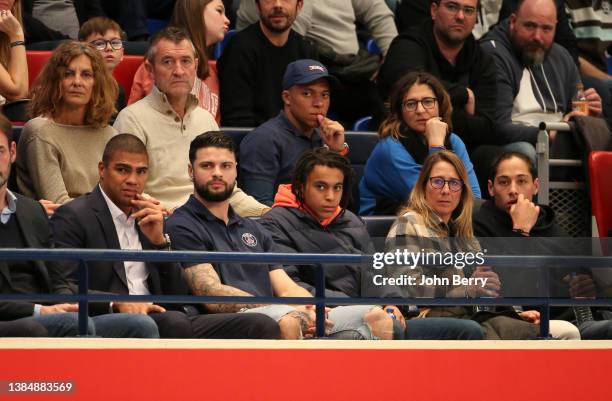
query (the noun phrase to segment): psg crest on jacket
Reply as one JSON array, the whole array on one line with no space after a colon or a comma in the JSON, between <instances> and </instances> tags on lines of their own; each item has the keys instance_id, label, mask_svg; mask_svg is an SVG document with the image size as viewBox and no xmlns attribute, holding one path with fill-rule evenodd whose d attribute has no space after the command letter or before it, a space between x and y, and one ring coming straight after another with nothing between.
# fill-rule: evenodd
<instances>
[{"instance_id":1,"label":"psg crest on jacket","mask_svg":"<svg viewBox=\"0 0 612 401\"><path fill-rule=\"evenodd\" d=\"M257 246L257 238L252 234L247 232L242 234L241 238L244 244L250 247L254 247Z\"/></svg>"}]
</instances>

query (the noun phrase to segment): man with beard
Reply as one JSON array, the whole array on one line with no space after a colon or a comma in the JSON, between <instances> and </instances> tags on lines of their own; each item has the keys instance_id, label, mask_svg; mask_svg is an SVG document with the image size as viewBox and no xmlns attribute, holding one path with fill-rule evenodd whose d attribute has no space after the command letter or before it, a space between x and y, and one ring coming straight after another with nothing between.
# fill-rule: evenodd
<instances>
[{"instance_id":1,"label":"man with beard","mask_svg":"<svg viewBox=\"0 0 612 401\"><path fill-rule=\"evenodd\" d=\"M122 110L117 117L113 127L119 132L133 134L145 143L149 157L149 178L145 187L145 192L160 201L166 208L174 208L184 203L191 191L191 183L185 169L187 162L186 156L191 140L204 130L219 129L211 113L198 106L198 100L191 92L196 76L198 60L194 46L184 30L174 27L170 27L160 31L152 38L150 47L145 57L145 67L153 76L154 86L150 94L139 101ZM260 216L267 208L251 197L236 188L230 200L237 213L246 216Z\"/></svg>"},{"instance_id":2,"label":"man with beard","mask_svg":"<svg viewBox=\"0 0 612 401\"><path fill-rule=\"evenodd\" d=\"M557 10L554 0L520 1L516 10L507 20L500 23L485 37L481 45L483 49L493 55L497 65L497 103L495 117L497 133L505 143L523 141L536 145L539 122L552 122L567 121L579 112L572 112L571 102L576 90L576 85L581 82L577 67L567 50L554 42ZM594 89L589 89L585 91L589 105L590 115L600 115L602 110L601 98ZM553 131L550 138L556 137Z\"/></svg>"},{"instance_id":3,"label":"man with beard","mask_svg":"<svg viewBox=\"0 0 612 401\"><path fill-rule=\"evenodd\" d=\"M149 160L145 144L132 134L120 134L110 139L98 164L99 184L88 194L80 197L62 206L54 214L50 222L57 247L68 248L144 250L169 250L171 240L164 232L164 218L161 205L154 199L142 194L149 171ZM208 315L200 313L199 306L177 304L161 305L144 302L93 303L90 308L93 314L112 312L112 316L151 317L159 329L159 335L164 338L278 338L278 327L275 322L265 316L253 314L248 316L233 314ZM89 261L89 290L119 294L142 295L157 294L188 295L188 289L183 279L180 264L172 262L112 261ZM65 262L69 281L78 282L78 261Z\"/></svg>"},{"instance_id":4,"label":"man with beard","mask_svg":"<svg viewBox=\"0 0 612 401\"><path fill-rule=\"evenodd\" d=\"M296 17L303 5L303 0L286 0L282 1L256 0L260 19L235 35L228 45L219 61L219 70L221 101L221 112L223 125L249 127L256 126L277 115L282 106L280 95L282 90L281 85L283 74L288 64L298 59L316 58L315 51L303 37L291 29Z\"/></svg>"},{"instance_id":5,"label":"man with beard","mask_svg":"<svg viewBox=\"0 0 612 401\"><path fill-rule=\"evenodd\" d=\"M212 131L200 135L193 140L190 147L188 172L194 184L194 192L186 203L175 211L167 222L167 229L172 241L172 248L179 250L235 252L274 252L274 244L268 233L255 221L238 216L230 205L228 200L236 184L237 166L233 140L222 132ZM295 283L279 265L224 263L204 263L182 262L186 280L193 294L204 296L247 296L311 297L309 292ZM205 304L204 308L210 313L233 312L253 312L267 314L279 323L282 339L298 339L305 333L310 333L314 327L314 307L310 305L297 306L279 305L235 304Z\"/></svg>"}]
</instances>

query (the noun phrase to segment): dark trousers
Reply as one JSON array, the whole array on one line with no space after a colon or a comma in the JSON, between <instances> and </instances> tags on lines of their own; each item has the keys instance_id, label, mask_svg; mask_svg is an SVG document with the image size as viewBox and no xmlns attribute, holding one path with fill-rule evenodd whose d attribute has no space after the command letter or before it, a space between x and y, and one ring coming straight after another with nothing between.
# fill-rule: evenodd
<instances>
[{"instance_id":1,"label":"dark trousers","mask_svg":"<svg viewBox=\"0 0 612 401\"><path fill-rule=\"evenodd\" d=\"M278 324L272 319L264 315L255 313L251 314L230 313L216 314L202 314L190 316L178 311L168 311L164 313L149 314L157 324L161 338L199 338L222 339L278 339L280 335Z\"/></svg>"},{"instance_id":2,"label":"dark trousers","mask_svg":"<svg viewBox=\"0 0 612 401\"><path fill-rule=\"evenodd\" d=\"M44 337L48 336L47 329L41 324L31 319L21 319L23 320L0 322L0 337Z\"/></svg>"}]
</instances>

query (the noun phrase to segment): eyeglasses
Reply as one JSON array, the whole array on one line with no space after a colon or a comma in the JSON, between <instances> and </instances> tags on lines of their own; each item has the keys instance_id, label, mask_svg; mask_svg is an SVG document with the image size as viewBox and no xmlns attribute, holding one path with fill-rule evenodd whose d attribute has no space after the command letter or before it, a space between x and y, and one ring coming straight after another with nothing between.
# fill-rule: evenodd
<instances>
[{"instance_id":1,"label":"eyeglasses","mask_svg":"<svg viewBox=\"0 0 612 401\"><path fill-rule=\"evenodd\" d=\"M471 17L475 15L477 10L475 7L467 6L462 6L455 2L451 2L441 3L439 0L437 3L442 6L450 13L454 15L458 15L459 11L463 11L464 16Z\"/></svg>"},{"instance_id":2,"label":"eyeglasses","mask_svg":"<svg viewBox=\"0 0 612 401\"><path fill-rule=\"evenodd\" d=\"M90 42L98 51L104 51L109 43L111 47L111 48L115 50L119 50L123 48L123 41L120 39L104 40L106 39L100 39Z\"/></svg>"},{"instance_id":3,"label":"eyeglasses","mask_svg":"<svg viewBox=\"0 0 612 401\"><path fill-rule=\"evenodd\" d=\"M448 183L449 190L453 192L457 192L462 190L464 183L461 179L454 179L446 180L441 177L430 177L429 180L432 188L437 189L441 189Z\"/></svg>"},{"instance_id":4,"label":"eyeglasses","mask_svg":"<svg viewBox=\"0 0 612 401\"><path fill-rule=\"evenodd\" d=\"M405 100L402 104L402 105L406 110L411 111L415 111L417 108L419 103L421 104L423 108L428 109L433 109L437 101L437 98L427 97L420 100L412 100L414 99Z\"/></svg>"}]
</instances>

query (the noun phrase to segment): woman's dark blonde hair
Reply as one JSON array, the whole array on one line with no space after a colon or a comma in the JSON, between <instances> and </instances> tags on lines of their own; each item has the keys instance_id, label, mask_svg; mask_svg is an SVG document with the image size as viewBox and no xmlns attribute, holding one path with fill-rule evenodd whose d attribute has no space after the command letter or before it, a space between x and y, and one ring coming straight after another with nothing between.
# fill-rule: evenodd
<instances>
[{"instance_id":1,"label":"woman's dark blonde hair","mask_svg":"<svg viewBox=\"0 0 612 401\"><path fill-rule=\"evenodd\" d=\"M31 91L31 100L29 113L31 118L39 116L56 116L60 110L63 101L61 87L64 76L69 65L74 59L82 55L86 56L91 60L94 81L91 98L85 114L84 125L96 128L107 126L110 118L116 112L115 104L118 94L118 84L108 71L101 55L91 44L74 41L64 41L53 52L50 58L35 81Z\"/></svg>"},{"instance_id":2,"label":"woman's dark blonde hair","mask_svg":"<svg viewBox=\"0 0 612 401\"><path fill-rule=\"evenodd\" d=\"M213 0L177 0L175 4L170 24L170 26L178 27L184 29L189 36L196 50L199 61L197 75L202 81L209 76L207 49L206 42L206 26L204 18L204 8Z\"/></svg>"},{"instance_id":3,"label":"woman's dark blonde hair","mask_svg":"<svg viewBox=\"0 0 612 401\"><path fill-rule=\"evenodd\" d=\"M7 34L3 32L0 32L0 63L6 68L8 68L10 57L11 48L10 47L10 40ZM15 0L14 4L10 11L13 15L18 21L24 30L23 26L22 11L21 0Z\"/></svg>"},{"instance_id":4,"label":"woman's dark blonde hair","mask_svg":"<svg viewBox=\"0 0 612 401\"><path fill-rule=\"evenodd\" d=\"M441 230L438 217L426 201L426 185L429 185L429 180L432 169L438 162L447 162L453 166L457 174L464 184L462 189L460 202L452 214L449 223L454 225L457 237L468 238L473 238L472 218L473 202L473 196L466 168L460 158L450 151L441 151L428 156L424 163L419 176L410 196L408 204L400 214L404 214L406 211L411 210L422 216L428 228L437 231Z\"/></svg>"},{"instance_id":5,"label":"woman's dark blonde hair","mask_svg":"<svg viewBox=\"0 0 612 401\"><path fill-rule=\"evenodd\" d=\"M408 127L403 118L402 113L404 97L414 85L426 85L430 87L436 98L441 119L448 125L449 131L452 131L452 107L449 95L439 80L429 73L423 72L409 72L400 78L393 86L390 93L389 102L390 109L388 117L383 121L378 131L380 139L391 136L397 139L403 136L401 132Z\"/></svg>"}]
</instances>

